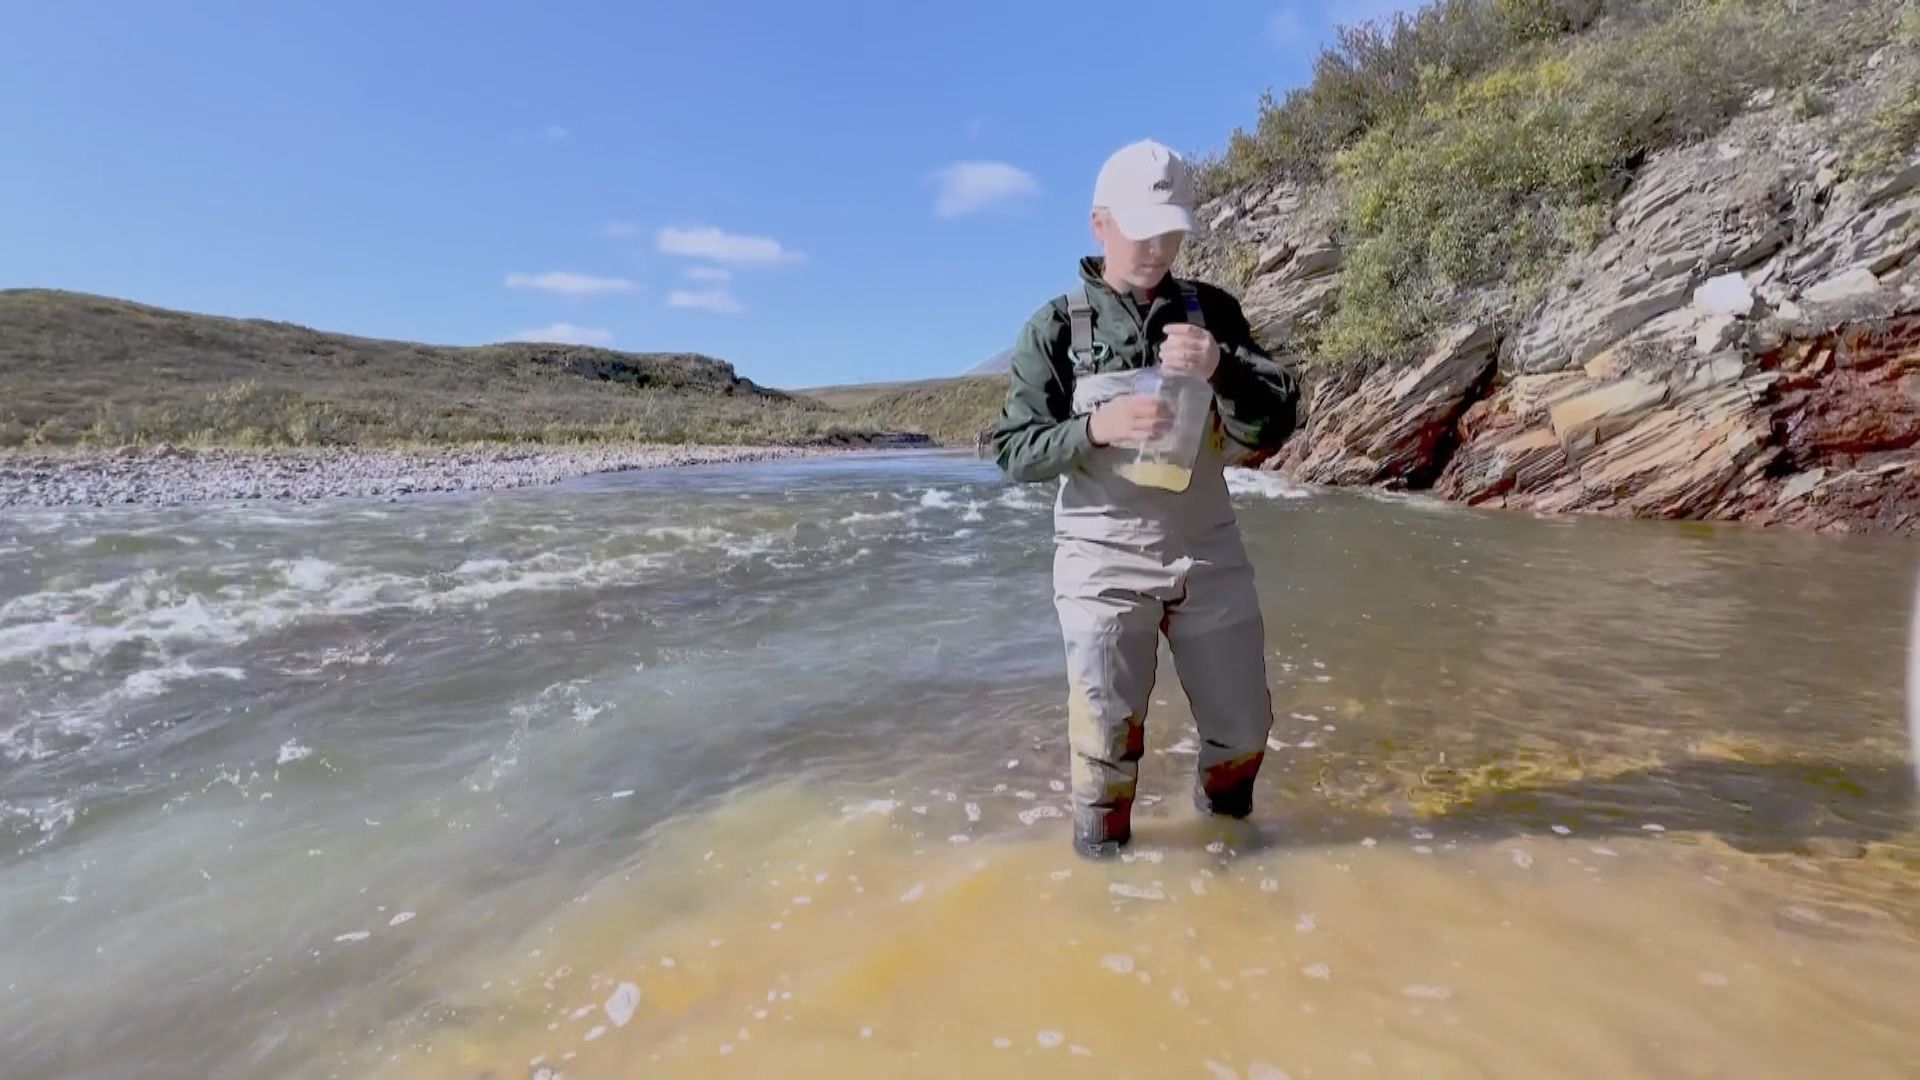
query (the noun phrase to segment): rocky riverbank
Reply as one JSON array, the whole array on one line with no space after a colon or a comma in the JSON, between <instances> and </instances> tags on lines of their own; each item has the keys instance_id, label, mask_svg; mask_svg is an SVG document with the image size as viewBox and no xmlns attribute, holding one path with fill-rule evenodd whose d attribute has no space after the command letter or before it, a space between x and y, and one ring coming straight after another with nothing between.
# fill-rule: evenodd
<instances>
[{"instance_id":1,"label":"rocky riverbank","mask_svg":"<svg viewBox=\"0 0 1920 1080\"><path fill-rule=\"evenodd\" d=\"M505 489L552 483L576 476L629 470L795 458L849 452L854 445L820 445L803 447L651 446L601 446L577 448L475 447L416 450L341 448L272 451L192 450L163 447L105 452L0 452L0 507L55 506L168 505L221 500L310 501L331 498L395 498L424 493Z\"/></svg>"}]
</instances>

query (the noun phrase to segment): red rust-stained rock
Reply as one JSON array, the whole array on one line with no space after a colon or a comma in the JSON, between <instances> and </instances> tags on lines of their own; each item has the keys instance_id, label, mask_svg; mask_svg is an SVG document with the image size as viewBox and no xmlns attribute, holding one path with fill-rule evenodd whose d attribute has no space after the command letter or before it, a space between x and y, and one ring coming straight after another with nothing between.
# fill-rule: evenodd
<instances>
[{"instance_id":1,"label":"red rust-stained rock","mask_svg":"<svg viewBox=\"0 0 1920 1080\"><path fill-rule=\"evenodd\" d=\"M1436 484L1437 495L1466 502L1547 512L1582 511L1645 517L1733 519L1825 529L1920 534L1920 311L1804 336L1739 369L1716 358L1667 373L1663 402L1640 374L1612 380L1567 373L1514 379L1466 411L1460 422L1462 443Z\"/></svg>"}]
</instances>

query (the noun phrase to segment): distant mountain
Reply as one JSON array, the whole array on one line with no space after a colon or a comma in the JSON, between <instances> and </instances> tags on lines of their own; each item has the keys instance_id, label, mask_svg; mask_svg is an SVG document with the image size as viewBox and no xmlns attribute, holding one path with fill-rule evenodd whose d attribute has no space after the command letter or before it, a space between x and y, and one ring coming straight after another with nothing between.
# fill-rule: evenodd
<instances>
[{"instance_id":1,"label":"distant mountain","mask_svg":"<svg viewBox=\"0 0 1920 1080\"><path fill-rule=\"evenodd\" d=\"M1003 350L967 371L965 375L982 375L1006 373L1010 371L1012 350Z\"/></svg>"}]
</instances>

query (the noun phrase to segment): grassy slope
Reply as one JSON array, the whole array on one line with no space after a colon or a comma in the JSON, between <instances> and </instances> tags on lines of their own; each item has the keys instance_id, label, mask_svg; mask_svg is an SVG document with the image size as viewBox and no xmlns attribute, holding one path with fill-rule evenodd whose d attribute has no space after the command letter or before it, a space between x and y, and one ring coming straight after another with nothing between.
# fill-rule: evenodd
<instances>
[{"instance_id":1,"label":"grassy slope","mask_svg":"<svg viewBox=\"0 0 1920 1080\"><path fill-rule=\"evenodd\" d=\"M758 387L718 360L693 355L624 353L576 346L514 343L463 348L349 337L286 324L175 312L101 297L42 290L0 290L0 445L116 445L158 442L260 446L525 441L565 442L609 440L714 443L792 443L866 432L847 416L815 401Z\"/></svg>"},{"instance_id":2,"label":"grassy slope","mask_svg":"<svg viewBox=\"0 0 1920 1080\"><path fill-rule=\"evenodd\" d=\"M926 434L942 445L972 447L1002 408L1009 383L1006 375L985 375L915 381L830 387L801 391L802 395L840 411L855 425L883 430L909 431Z\"/></svg>"},{"instance_id":3,"label":"grassy slope","mask_svg":"<svg viewBox=\"0 0 1920 1080\"><path fill-rule=\"evenodd\" d=\"M955 380L942 378L929 380L851 384L810 388L793 391L797 395L840 411L851 412L866 408L886 395L908 388L934 388L942 386Z\"/></svg>"}]
</instances>

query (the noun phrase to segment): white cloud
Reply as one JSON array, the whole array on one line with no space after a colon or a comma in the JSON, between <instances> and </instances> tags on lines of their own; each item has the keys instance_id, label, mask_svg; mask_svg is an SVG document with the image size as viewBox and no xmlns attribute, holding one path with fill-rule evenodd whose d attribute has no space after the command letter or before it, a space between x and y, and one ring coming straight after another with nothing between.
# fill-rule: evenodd
<instances>
[{"instance_id":1,"label":"white cloud","mask_svg":"<svg viewBox=\"0 0 1920 1080\"><path fill-rule=\"evenodd\" d=\"M637 236L640 232L640 227L632 222L620 220L615 220L607 223L604 228L606 235L616 239L625 239Z\"/></svg>"},{"instance_id":2,"label":"white cloud","mask_svg":"<svg viewBox=\"0 0 1920 1080\"><path fill-rule=\"evenodd\" d=\"M561 271L551 271L537 274L511 273L506 276L505 283L508 288L529 289L576 297L583 297L614 293L636 293L640 287L634 282L624 278L601 277L592 275Z\"/></svg>"},{"instance_id":3,"label":"white cloud","mask_svg":"<svg viewBox=\"0 0 1920 1080\"><path fill-rule=\"evenodd\" d=\"M721 314L737 314L745 312L745 308L731 292L723 287L709 290L672 290L666 300L670 307L704 310Z\"/></svg>"},{"instance_id":4,"label":"white cloud","mask_svg":"<svg viewBox=\"0 0 1920 1080\"><path fill-rule=\"evenodd\" d=\"M659 251L672 255L709 259L718 262L765 265L805 261L804 253L788 249L777 240L769 237L735 234L710 226L665 227L657 233L656 244Z\"/></svg>"},{"instance_id":5,"label":"white cloud","mask_svg":"<svg viewBox=\"0 0 1920 1080\"><path fill-rule=\"evenodd\" d=\"M1290 5L1274 11L1269 17L1267 24L1267 37L1272 44L1282 47L1290 47L1300 44L1306 37L1305 27L1300 16L1298 9Z\"/></svg>"},{"instance_id":6,"label":"white cloud","mask_svg":"<svg viewBox=\"0 0 1920 1080\"><path fill-rule=\"evenodd\" d=\"M548 140L556 142L565 141L571 137L571 132L565 127L555 124L550 124L544 128L543 133Z\"/></svg>"},{"instance_id":7,"label":"white cloud","mask_svg":"<svg viewBox=\"0 0 1920 1080\"><path fill-rule=\"evenodd\" d=\"M731 271L720 267L697 266L688 268L685 272L685 276L691 280L711 282L722 282L729 281L732 276Z\"/></svg>"},{"instance_id":8,"label":"white cloud","mask_svg":"<svg viewBox=\"0 0 1920 1080\"><path fill-rule=\"evenodd\" d=\"M932 177L938 189L934 210L938 217L952 218L1000 207L1037 193L1040 186L1031 175L1016 166L1002 162L969 161L956 163L937 171Z\"/></svg>"},{"instance_id":9,"label":"white cloud","mask_svg":"<svg viewBox=\"0 0 1920 1080\"><path fill-rule=\"evenodd\" d=\"M601 346L611 345L613 338L611 331L603 328L579 326L564 322L557 322L545 327L519 331L514 336L513 340L525 342L556 343Z\"/></svg>"}]
</instances>

